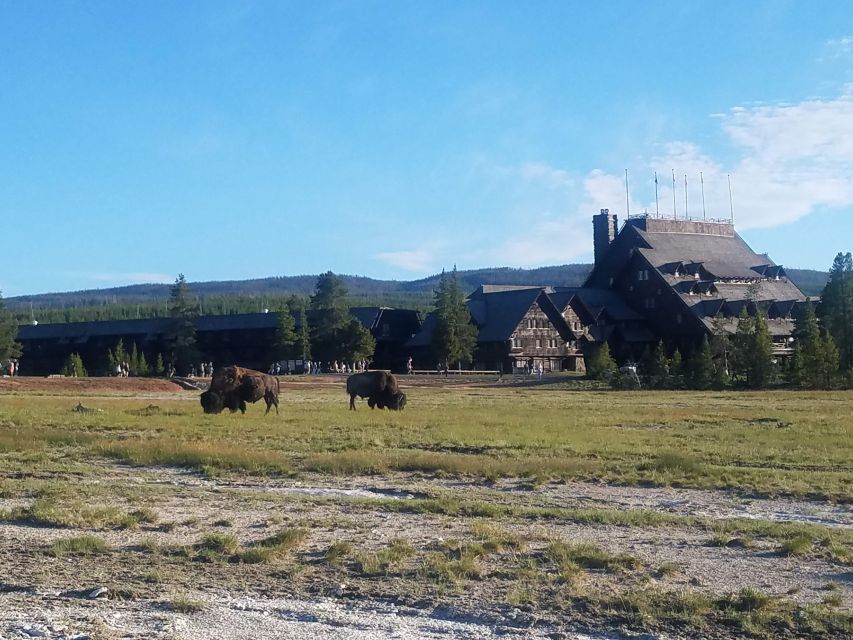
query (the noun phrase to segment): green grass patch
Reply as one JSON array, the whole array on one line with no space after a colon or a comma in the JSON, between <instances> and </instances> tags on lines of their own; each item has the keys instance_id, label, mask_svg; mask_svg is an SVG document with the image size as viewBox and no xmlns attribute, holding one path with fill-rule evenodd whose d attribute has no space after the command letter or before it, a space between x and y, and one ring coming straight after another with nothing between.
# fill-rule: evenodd
<instances>
[{"instance_id":1,"label":"green grass patch","mask_svg":"<svg viewBox=\"0 0 853 640\"><path fill-rule=\"evenodd\" d=\"M367 551L356 554L354 558L356 570L363 575L374 576L387 574L392 569L398 567L405 560L415 554L414 549L408 541L396 537L384 548L374 551Z\"/></svg>"},{"instance_id":2,"label":"green grass patch","mask_svg":"<svg viewBox=\"0 0 853 640\"><path fill-rule=\"evenodd\" d=\"M154 415L144 410L145 401L115 397L98 399L99 412L71 413L67 397L5 395L0 417L0 451L7 469L28 469L34 462L67 465L102 455L132 464L181 466L211 475L234 471L253 474L287 474L307 470L333 474L384 473L391 470L485 478L522 477L531 479L531 488L550 479L731 489L754 495L787 495L853 501L853 458L847 423L853 391L674 392L653 390L636 395L587 390L570 383L564 390L548 384L533 388L417 388L405 413L347 412L344 394L336 386L287 390L289 412L275 421L251 411L244 416L205 416L197 405L178 400L157 401L162 410Z\"/></svg>"},{"instance_id":3,"label":"green grass patch","mask_svg":"<svg viewBox=\"0 0 853 640\"><path fill-rule=\"evenodd\" d=\"M95 536L87 535L64 538L57 540L50 544L48 550L48 554L55 557L78 556L91 556L105 553L110 549L104 540Z\"/></svg>"}]
</instances>

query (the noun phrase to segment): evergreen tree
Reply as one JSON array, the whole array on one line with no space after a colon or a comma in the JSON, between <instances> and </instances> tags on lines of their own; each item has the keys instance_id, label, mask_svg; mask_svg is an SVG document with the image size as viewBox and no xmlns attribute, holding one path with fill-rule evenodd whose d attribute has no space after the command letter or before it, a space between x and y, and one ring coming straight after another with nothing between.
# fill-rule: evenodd
<instances>
[{"instance_id":1,"label":"evergreen tree","mask_svg":"<svg viewBox=\"0 0 853 640\"><path fill-rule=\"evenodd\" d=\"M732 377L744 384L748 384L748 377L750 366L750 352L752 344L752 334L755 326L754 319L748 315L745 308L743 308L738 318L736 330L731 339L731 352L729 361L730 363Z\"/></svg>"},{"instance_id":2,"label":"evergreen tree","mask_svg":"<svg viewBox=\"0 0 853 640\"><path fill-rule=\"evenodd\" d=\"M310 297L310 306L313 313L313 323L310 328L311 334L311 350L320 361L341 360L351 362L362 357L369 358L373 352L372 347L367 354L367 346L371 345L375 346L372 335L350 312L346 299L347 292L342 280L330 271L319 276L314 294Z\"/></svg>"},{"instance_id":3,"label":"evergreen tree","mask_svg":"<svg viewBox=\"0 0 853 640\"><path fill-rule=\"evenodd\" d=\"M822 373L823 361L821 336L817 320L812 303L808 300L795 319L795 323L792 335L795 340L794 353L788 368L788 379L793 385L815 387L821 386L823 377Z\"/></svg>"},{"instance_id":4,"label":"evergreen tree","mask_svg":"<svg viewBox=\"0 0 853 640\"><path fill-rule=\"evenodd\" d=\"M140 350L136 368L136 375L143 377L150 375L150 367L148 363L144 352Z\"/></svg>"},{"instance_id":5,"label":"evergreen tree","mask_svg":"<svg viewBox=\"0 0 853 640\"><path fill-rule=\"evenodd\" d=\"M308 322L306 309L304 304L300 303L298 314L299 319L299 323L297 341L297 349L300 356L305 360L311 359L311 351L310 328Z\"/></svg>"},{"instance_id":6,"label":"evergreen tree","mask_svg":"<svg viewBox=\"0 0 853 640\"><path fill-rule=\"evenodd\" d=\"M839 372L840 354L838 349L831 335L826 331L821 332L820 353L820 360L821 364L820 368L821 382L821 386L828 389L832 387Z\"/></svg>"},{"instance_id":7,"label":"evergreen tree","mask_svg":"<svg viewBox=\"0 0 853 640\"><path fill-rule=\"evenodd\" d=\"M128 362L130 375L136 376L140 375L138 370L139 366L139 352L136 343L134 342L131 350L130 357Z\"/></svg>"},{"instance_id":8,"label":"evergreen tree","mask_svg":"<svg viewBox=\"0 0 853 640\"><path fill-rule=\"evenodd\" d=\"M652 355L650 375L658 377L665 377L669 375L669 363L663 343L659 341Z\"/></svg>"},{"instance_id":9,"label":"evergreen tree","mask_svg":"<svg viewBox=\"0 0 853 640\"><path fill-rule=\"evenodd\" d=\"M21 345L15 340L18 329L17 324L13 316L7 309L3 300L2 295L0 295L0 361L4 361L11 358L18 358L21 354Z\"/></svg>"},{"instance_id":10,"label":"evergreen tree","mask_svg":"<svg viewBox=\"0 0 853 640\"><path fill-rule=\"evenodd\" d=\"M703 336L700 346L691 359L689 382L691 387L696 389L703 390L710 389L714 382L714 363L710 343L706 335Z\"/></svg>"},{"instance_id":11,"label":"evergreen tree","mask_svg":"<svg viewBox=\"0 0 853 640\"><path fill-rule=\"evenodd\" d=\"M351 317L349 323L339 332L342 358L347 362L352 363L363 359L368 360L372 357L375 351L376 344L374 338L358 319Z\"/></svg>"},{"instance_id":12,"label":"evergreen tree","mask_svg":"<svg viewBox=\"0 0 853 640\"><path fill-rule=\"evenodd\" d=\"M729 354L731 346L731 340L728 332L726 328L727 321L722 315L716 315L712 322L712 334L710 342L711 351L714 364L713 385L717 389L726 387L730 381L730 375Z\"/></svg>"},{"instance_id":13,"label":"evergreen tree","mask_svg":"<svg viewBox=\"0 0 853 640\"><path fill-rule=\"evenodd\" d=\"M188 374L192 365L199 360L200 356L197 346L196 335L196 330L193 319L196 314L196 305L192 302L190 290L183 274L180 273L171 289L168 308L171 319L164 331L164 340L168 348L171 361L179 373Z\"/></svg>"},{"instance_id":14,"label":"evergreen tree","mask_svg":"<svg viewBox=\"0 0 853 640\"><path fill-rule=\"evenodd\" d=\"M590 378L601 380L607 379L614 375L618 369L617 365L611 355L608 343L605 342L599 345L592 345L589 358L585 358L587 374Z\"/></svg>"},{"instance_id":15,"label":"evergreen tree","mask_svg":"<svg viewBox=\"0 0 853 640\"><path fill-rule=\"evenodd\" d=\"M67 377L85 377L89 375L83 363L82 359L78 353L70 354L65 363L62 370L62 374Z\"/></svg>"},{"instance_id":16,"label":"evergreen tree","mask_svg":"<svg viewBox=\"0 0 853 640\"><path fill-rule=\"evenodd\" d=\"M274 360L288 360L301 357L301 353L297 353L298 347L298 336L296 332L296 326L290 306L286 304L279 308L277 314L278 316L272 351Z\"/></svg>"},{"instance_id":17,"label":"evergreen tree","mask_svg":"<svg viewBox=\"0 0 853 640\"><path fill-rule=\"evenodd\" d=\"M773 372L772 340L770 336L766 317L760 310L756 315L754 321L754 329L751 335L751 339L748 344L748 371L747 378L749 386L756 388L766 387L771 381Z\"/></svg>"},{"instance_id":18,"label":"evergreen tree","mask_svg":"<svg viewBox=\"0 0 853 640\"><path fill-rule=\"evenodd\" d=\"M113 350L108 349L107 353L108 375L115 375L123 363L129 363L129 357L124 346L123 341L120 339Z\"/></svg>"},{"instance_id":19,"label":"evergreen tree","mask_svg":"<svg viewBox=\"0 0 853 640\"><path fill-rule=\"evenodd\" d=\"M159 377L163 377L165 374L165 367L162 354L158 353L156 358L153 372L155 376Z\"/></svg>"},{"instance_id":20,"label":"evergreen tree","mask_svg":"<svg viewBox=\"0 0 853 640\"><path fill-rule=\"evenodd\" d=\"M839 351L841 369L846 372L853 369L853 255L849 253L837 253L829 273L829 280L821 296L821 315L824 325L831 335Z\"/></svg>"},{"instance_id":21,"label":"evergreen tree","mask_svg":"<svg viewBox=\"0 0 853 640\"><path fill-rule=\"evenodd\" d=\"M684 372L683 371L683 359L680 350L676 348L670 361L669 366L670 374L673 376L682 376Z\"/></svg>"},{"instance_id":22,"label":"evergreen tree","mask_svg":"<svg viewBox=\"0 0 853 640\"><path fill-rule=\"evenodd\" d=\"M443 363L449 368L472 362L475 348L477 343L478 329L474 324L466 304L464 293L458 280L456 266L449 276L443 271L437 287L434 292L436 324L432 342L432 348L438 362Z\"/></svg>"}]
</instances>

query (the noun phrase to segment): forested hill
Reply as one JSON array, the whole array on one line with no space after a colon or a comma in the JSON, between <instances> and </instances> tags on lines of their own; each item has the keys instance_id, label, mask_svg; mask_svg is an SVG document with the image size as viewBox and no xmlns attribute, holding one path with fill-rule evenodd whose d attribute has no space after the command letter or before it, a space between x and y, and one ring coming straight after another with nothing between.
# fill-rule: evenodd
<instances>
[{"instance_id":1,"label":"forested hill","mask_svg":"<svg viewBox=\"0 0 853 640\"><path fill-rule=\"evenodd\" d=\"M121 287L13 297L6 300L7 305L22 324L34 317L41 323L164 316L171 284L141 284ZM210 314L246 312L277 308L288 295L306 296L312 294L317 275L299 275L246 280L197 282L190 283L190 289L197 298L201 312ZM342 275L352 305L379 305L427 310L431 305L432 293L441 275L435 275L414 281L380 280L360 276ZM529 269L501 267L459 271L458 275L464 291L472 291L482 284L545 284L555 286L580 286L591 270L591 264L570 264ZM788 269L788 276L809 296L819 296L827 279L827 273L814 270Z\"/></svg>"},{"instance_id":2,"label":"forested hill","mask_svg":"<svg viewBox=\"0 0 853 640\"><path fill-rule=\"evenodd\" d=\"M21 324L34 318L41 323L166 316L166 306L171 284L140 284L120 287L13 297L5 301ZM234 281L189 282L190 290L198 299L200 311L207 314L248 312L277 308L289 295L308 296L314 291L317 275L298 275ZM432 293L441 275L437 274L426 278L412 281L380 280L361 276L341 275L352 305L378 305L426 310L432 306ZM525 269L503 267L461 271L457 274L465 291L472 291L482 284L550 284L556 286L580 286L592 268L588 263Z\"/></svg>"}]
</instances>

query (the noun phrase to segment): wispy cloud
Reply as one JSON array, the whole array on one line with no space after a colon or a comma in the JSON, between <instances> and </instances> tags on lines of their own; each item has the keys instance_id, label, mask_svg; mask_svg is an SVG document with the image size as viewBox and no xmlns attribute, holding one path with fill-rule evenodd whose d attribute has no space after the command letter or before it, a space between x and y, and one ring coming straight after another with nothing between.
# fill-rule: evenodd
<instances>
[{"instance_id":1,"label":"wispy cloud","mask_svg":"<svg viewBox=\"0 0 853 640\"><path fill-rule=\"evenodd\" d=\"M820 59L825 60L853 59L853 36L845 36L828 40L824 45L824 52Z\"/></svg>"},{"instance_id":2,"label":"wispy cloud","mask_svg":"<svg viewBox=\"0 0 853 640\"><path fill-rule=\"evenodd\" d=\"M166 283L174 281L175 275L153 272L70 272L65 275L81 278L100 283L116 286L131 284Z\"/></svg>"},{"instance_id":3,"label":"wispy cloud","mask_svg":"<svg viewBox=\"0 0 853 640\"><path fill-rule=\"evenodd\" d=\"M422 248L420 249L379 253L375 257L379 260L392 266L397 267L413 272L425 273L434 267L434 255L433 251Z\"/></svg>"},{"instance_id":4,"label":"wispy cloud","mask_svg":"<svg viewBox=\"0 0 853 640\"><path fill-rule=\"evenodd\" d=\"M734 217L739 229L771 227L787 224L824 208L853 206L853 85L849 85L835 98L811 99L797 103L736 107L718 116L720 132L731 144L735 152L727 163L690 141L665 141L650 155L640 159L631 174L649 176L632 182L631 212L655 211L653 172L659 175L658 201L661 213L684 215L686 205L692 218L704 215L700 171L704 179L704 206L708 218L727 218L730 214L728 174L732 180ZM520 266L564 261L590 255L590 216L603 207L625 214L625 177L594 169L585 176L574 176L562 168L531 161L515 168L515 180L529 191L531 185L544 192L560 187L567 197L561 202L543 200L522 205L527 222L484 259ZM688 176L688 199L685 205L684 174ZM671 170L676 172L675 192L672 187ZM501 171L511 174L504 166Z\"/></svg>"}]
</instances>

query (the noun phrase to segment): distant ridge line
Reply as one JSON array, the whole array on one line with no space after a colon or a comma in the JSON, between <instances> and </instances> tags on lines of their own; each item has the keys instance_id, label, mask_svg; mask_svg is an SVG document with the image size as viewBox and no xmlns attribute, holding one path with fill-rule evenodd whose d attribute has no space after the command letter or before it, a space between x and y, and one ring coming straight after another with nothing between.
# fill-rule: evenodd
<instances>
[{"instance_id":1,"label":"distant ridge line","mask_svg":"<svg viewBox=\"0 0 853 640\"><path fill-rule=\"evenodd\" d=\"M163 303L168 297L171 284L135 284L108 288L16 296L4 299L9 309L18 310L32 305L36 308L66 308L90 305ZM469 293L483 284L524 285L536 284L573 287L582 285L592 268L591 264L580 263L530 268L496 267L457 271L463 290ZM307 296L313 292L318 275L298 275L294 276L276 276L242 280L189 282L193 294L202 300L207 297L239 296L276 297L291 295ZM440 277L440 273L414 280L385 280L353 275L339 274L351 297L365 297L380 298L386 295L401 296L421 299L430 296ZM814 297L820 294L829 276L825 271L786 268L788 275L805 294Z\"/></svg>"}]
</instances>

